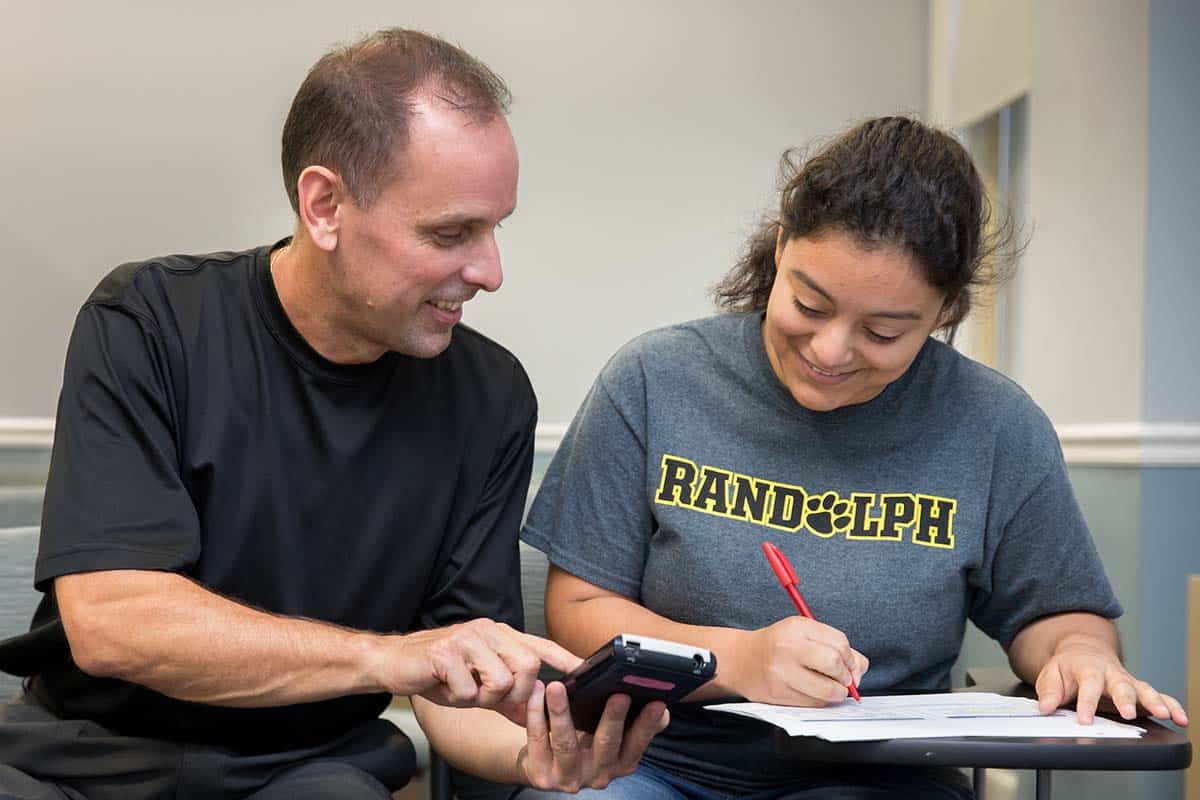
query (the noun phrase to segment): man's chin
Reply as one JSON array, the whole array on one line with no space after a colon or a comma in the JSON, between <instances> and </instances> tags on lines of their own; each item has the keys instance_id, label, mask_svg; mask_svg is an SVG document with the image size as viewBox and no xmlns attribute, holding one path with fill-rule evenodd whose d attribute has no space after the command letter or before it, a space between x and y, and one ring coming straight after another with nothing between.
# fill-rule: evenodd
<instances>
[{"instance_id":1,"label":"man's chin","mask_svg":"<svg viewBox=\"0 0 1200 800\"><path fill-rule=\"evenodd\" d=\"M437 357L447 349L451 343L453 328L442 333L425 335L416 339L411 339L400 342L392 348L395 352L412 357L429 359Z\"/></svg>"}]
</instances>

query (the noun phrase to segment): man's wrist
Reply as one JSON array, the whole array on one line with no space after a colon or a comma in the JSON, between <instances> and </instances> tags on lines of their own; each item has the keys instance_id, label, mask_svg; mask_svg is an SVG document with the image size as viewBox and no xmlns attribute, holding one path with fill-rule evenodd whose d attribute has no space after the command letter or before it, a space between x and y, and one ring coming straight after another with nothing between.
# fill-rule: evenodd
<instances>
[{"instance_id":1,"label":"man's wrist","mask_svg":"<svg viewBox=\"0 0 1200 800\"><path fill-rule=\"evenodd\" d=\"M397 684L396 676L402 672L396 668L398 659L403 657L394 641L403 638L398 636L364 633L356 637L355 646L361 674L364 678L365 690L369 693L385 692L395 695L405 695L410 693Z\"/></svg>"}]
</instances>

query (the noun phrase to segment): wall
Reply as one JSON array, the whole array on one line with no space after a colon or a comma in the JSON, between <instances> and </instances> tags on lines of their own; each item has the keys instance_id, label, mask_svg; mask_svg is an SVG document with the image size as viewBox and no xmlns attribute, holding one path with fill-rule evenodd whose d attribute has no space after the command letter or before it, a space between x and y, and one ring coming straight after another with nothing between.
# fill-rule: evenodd
<instances>
[{"instance_id":1,"label":"wall","mask_svg":"<svg viewBox=\"0 0 1200 800\"><path fill-rule=\"evenodd\" d=\"M1200 451L1200 335L1196 327L1200 296L1200 231L1195 222L1195 209L1200 207L1200 152L1195 143L1200 124L1200 49L1200 6L1187 0L1153 0L1149 97L1148 234L1145 315L1145 419L1149 424L1188 435ZM1186 695L1187 574L1200 574L1200 457L1189 462L1173 467L1144 468L1141 472L1141 574L1138 658L1146 678L1182 700ZM1146 776L1140 786L1142 796L1181 796L1182 774ZM1192 709L1193 720L1200 716L1200 709Z\"/></svg>"},{"instance_id":2,"label":"wall","mask_svg":"<svg viewBox=\"0 0 1200 800\"><path fill-rule=\"evenodd\" d=\"M1200 570L1200 339L1195 330L1196 307L1200 306L1200 235L1192 210L1200 205L1200 153L1194 144L1200 116L1195 97L1200 96L1200 6L1181 0L1156 0L1138 3L1065 1L1034 5L1032 90L1028 102L1027 165L1020 194L1032 242L1008 297L1008 370L1048 412L1064 438L1073 484L1126 613L1119 624L1129 667L1160 689L1182 699L1186 692L1186 575ZM1056 797L1181 797L1181 773L1065 773L1055 779ZM999 649L973 631L964 646L963 664L1003 663ZM1026 775L1022 796L1033 795Z\"/></svg>"},{"instance_id":3,"label":"wall","mask_svg":"<svg viewBox=\"0 0 1200 800\"><path fill-rule=\"evenodd\" d=\"M1033 86L1029 102L1029 182L1027 190L1032 238L1017 280L1012 284L1008 307L1018 309L1021 321L1007 347L1009 374L1026 388L1056 424L1129 422L1141 419L1143 351L1142 328L1146 249L1146 126L1149 55L1149 11L1145 4L1108 0L1067 0L1033 4Z\"/></svg>"},{"instance_id":4,"label":"wall","mask_svg":"<svg viewBox=\"0 0 1200 800\"><path fill-rule=\"evenodd\" d=\"M519 210L501 233L508 282L500 293L468 305L466 320L513 349L525 362L541 399L543 423L567 423L601 365L620 344L645 329L709 313L705 290L726 270L759 209L771 200L778 156L784 147L837 131L864 115L924 108L925 1L828 3L779 0L749 4L679 0L588 3L385 2L377 0L339 4L335 15L315 0L288 3L68 2L5 3L0 90L0 170L7 188L0 196L0 255L8 289L0 295L0 417L52 417L68 331L78 305L104 273L119 262L164 253L250 247L290 232L291 217L278 175L278 136L290 99L308 67L330 44L388 24L439 32L484 59L509 81L515 97L511 121L523 156Z\"/></svg>"}]
</instances>

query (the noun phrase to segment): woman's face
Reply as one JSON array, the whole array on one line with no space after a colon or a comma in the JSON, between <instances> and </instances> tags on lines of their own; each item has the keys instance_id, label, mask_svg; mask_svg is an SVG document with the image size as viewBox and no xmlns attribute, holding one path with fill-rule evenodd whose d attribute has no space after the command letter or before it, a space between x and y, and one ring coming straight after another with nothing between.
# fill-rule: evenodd
<instances>
[{"instance_id":1,"label":"woman's face","mask_svg":"<svg viewBox=\"0 0 1200 800\"><path fill-rule=\"evenodd\" d=\"M909 253L893 248L864 249L852 235L830 231L817 238L797 238L776 244L777 270L762 329L767 355L775 373L799 405L814 411L826 411L870 401L907 370L938 321L945 297L927 282Z\"/></svg>"}]
</instances>

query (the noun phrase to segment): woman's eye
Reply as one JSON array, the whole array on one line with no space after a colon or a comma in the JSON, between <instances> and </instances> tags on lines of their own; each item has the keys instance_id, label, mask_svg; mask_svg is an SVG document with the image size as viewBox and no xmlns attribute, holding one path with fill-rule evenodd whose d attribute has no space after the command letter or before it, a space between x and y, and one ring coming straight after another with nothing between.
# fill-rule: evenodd
<instances>
[{"instance_id":1,"label":"woman's eye","mask_svg":"<svg viewBox=\"0 0 1200 800\"><path fill-rule=\"evenodd\" d=\"M868 337L873 341L880 343L888 343L896 341L901 335L888 336L882 335L868 329L867 332Z\"/></svg>"},{"instance_id":2,"label":"woman's eye","mask_svg":"<svg viewBox=\"0 0 1200 800\"><path fill-rule=\"evenodd\" d=\"M814 317L821 317L825 315L823 311L810 307L804 304L798 299L794 299L794 304L799 312L807 316Z\"/></svg>"}]
</instances>

